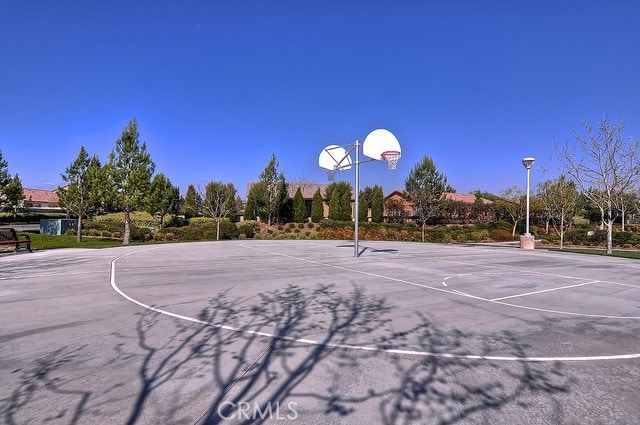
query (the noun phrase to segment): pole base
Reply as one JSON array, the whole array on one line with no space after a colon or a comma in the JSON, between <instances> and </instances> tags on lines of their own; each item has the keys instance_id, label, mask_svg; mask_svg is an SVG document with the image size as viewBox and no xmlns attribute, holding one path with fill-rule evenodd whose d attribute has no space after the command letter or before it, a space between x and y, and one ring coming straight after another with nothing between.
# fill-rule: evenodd
<instances>
[{"instance_id":1,"label":"pole base","mask_svg":"<svg viewBox=\"0 0 640 425\"><path fill-rule=\"evenodd\" d=\"M535 237L532 235L521 235L520 238L520 249L535 249Z\"/></svg>"}]
</instances>

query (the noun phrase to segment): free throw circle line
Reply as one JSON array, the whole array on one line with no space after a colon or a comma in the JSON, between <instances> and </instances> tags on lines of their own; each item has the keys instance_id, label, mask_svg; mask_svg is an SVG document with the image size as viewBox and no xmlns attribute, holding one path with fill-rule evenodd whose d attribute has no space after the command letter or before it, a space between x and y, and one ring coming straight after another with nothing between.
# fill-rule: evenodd
<instances>
[{"instance_id":1,"label":"free throw circle line","mask_svg":"<svg viewBox=\"0 0 640 425\"><path fill-rule=\"evenodd\" d=\"M556 356L537 356L533 357L523 356L491 356L467 354L445 353L436 353L424 351L395 349L384 349L372 346L327 343L315 340L276 335L271 333L249 330L231 326L218 324L187 316L178 314L162 309L148 305L129 296L118 287L116 280L116 262L122 258L148 250L138 250L116 257L111 261L110 274L110 284L113 290L126 300L147 310L173 318L186 321L204 326L208 326L235 332L250 334L273 339L278 339L310 345L321 345L333 348L360 351L426 357L467 360L506 361L504 362L555 362L559 361L570 362L577 362L605 360L624 360L640 358L640 353L617 355L564 357ZM467 294L460 293L460 295L478 298Z\"/></svg>"}]
</instances>

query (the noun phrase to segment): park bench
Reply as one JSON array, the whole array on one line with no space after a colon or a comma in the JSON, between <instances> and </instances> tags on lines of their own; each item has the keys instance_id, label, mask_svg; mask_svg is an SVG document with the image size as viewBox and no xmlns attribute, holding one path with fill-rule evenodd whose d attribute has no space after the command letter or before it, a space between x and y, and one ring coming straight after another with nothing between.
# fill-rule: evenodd
<instances>
[{"instance_id":1,"label":"park bench","mask_svg":"<svg viewBox=\"0 0 640 425\"><path fill-rule=\"evenodd\" d=\"M24 239L19 239L17 234L14 228L0 228L0 245L15 245L15 251L19 251L20 244L26 244L26 247L29 252L33 252L31 248L31 240L28 235L24 235Z\"/></svg>"}]
</instances>

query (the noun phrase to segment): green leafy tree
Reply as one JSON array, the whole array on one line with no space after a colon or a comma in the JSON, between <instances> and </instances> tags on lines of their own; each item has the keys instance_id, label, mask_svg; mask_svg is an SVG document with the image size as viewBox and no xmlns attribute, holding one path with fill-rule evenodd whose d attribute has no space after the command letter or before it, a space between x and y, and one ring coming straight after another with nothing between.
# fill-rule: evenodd
<instances>
[{"instance_id":1,"label":"green leafy tree","mask_svg":"<svg viewBox=\"0 0 640 425\"><path fill-rule=\"evenodd\" d=\"M301 188L299 186L295 193L293 200L293 218L294 222L301 223L307 221L307 212L304 199Z\"/></svg>"},{"instance_id":2,"label":"green leafy tree","mask_svg":"<svg viewBox=\"0 0 640 425\"><path fill-rule=\"evenodd\" d=\"M278 174L278 179L276 195L276 221L282 223L286 223L292 220L293 216L292 205L292 201L289 197L288 190L288 184L283 173L282 172Z\"/></svg>"},{"instance_id":3,"label":"green leafy tree","mask_svg":"<svg viewBox=\"0 0 640 425\"><path fill-rule=\"evenodd\" d=\"M371 221L375 223L382 223L384 219L384 197L383 190L381 186L375 185L372 190L371 199Z\"/></svg>"},{"instance_id":4,"label":"green leafy tree","mask_svg":"<svg viewBox=\"0 0 640 425\"><path fill-rule=\"evenodd\" d=\"M447 184L447 178L444 174L437 171L434 161L429 156L425 155L421 161L416 164L410 172L405 182L406 195L408 200L413 204L414 215L422 227L422 240L424 243L425 237L425 231L426 223L431 219L437 217L440 212L446 207L446 201L442 195L445 192L454 192L453 188Z\"/></svg>"},{"instance_id":5,"label":"green leafy tree","mask_svg":"<svg viewBox=\"0 0 640 425\"><path fill-rule=\"evenodd\" d=\"M12 213L14 223L17 219L17 213L23 206L24 197L23 188L21 181L17 173L13 178L11 178L3 190L4 194L4 202L6 206Z\"/></svg>"},{"instance_id":6,"label":"green leafy tree","mask_svg":"<svg viewBox=\"0 0 640 425\"><path fill-rule=\"evenodd\" d=\"M329 209L328 218L331 220L340 220L342 216L340 212L340 195L339 191L335 190L330 192L329 203Z\"/></svg>"},{"instance_id":7,"label":"green leafy tree","mask_svg":"<svg viewBox=\"0 0 640 425\"><path fill-rule=\"evenodd\" d=\"M255 201L255 199L249 193L247 200L247 202L244 208L243 215L244 220L256 220L258 216L257 209Z\"/></svg>"},{"instance_id":8,"label":"green leafy tree","mask_svg":"<svg viewBox=\"0 0 640 425\"><path fill-rule=\"evenodd\" d=\"M154 177L151 183L149 192L144 202L144 209L157 220L161 229L164 227L164 220L166 215L177 215L180 204L180 194L178 186L173 186L169 178L162 173L158 173Z\"/></svg>"},{"instance_id":9,"label":"green leafy tree","mask_svg":"<svg viewBox=\"0 0 640 425\"><path fill-rule=\"evenodd\" d=\"M116 200L117 190L111 182L109 171L110 167L109 163L102 166L96 156L96 160L91 160L87 172L88 179L92 182L92 190L90 193L90 205L94 206L94 214L102 214L117 211Z\"/></svg>"},{"instance_id":10,"label":"green leafy tree","mask_svg":"<svg viewBox=\"0 0 640 425\"><path fill-rule=\"evenodd\" d=\"M389 223L404 223L406 216L405 208L404 203L402 200L395 198L391 198L386 201L385 205L386 217Z\"/></svg>"},{"instance_id":11,"label":"green leafy tree","mask_svg":"<svg viewBox=\"0 0 640 425\"><path fill-rule=\"evenodd\" d=\"M360 193L359 199L358 216L360 221L364 222L368 221L369 217L369 210L371 207L371 202L373 190L372 188L367 186Z\"/></svg>"},{"instance_id":12,"label":"green leafy tree","mask_svg":"<svg viewBox=\"0 0 640 425\"><path fill-rule=\"evenodd\" d=\"M207 184L202 195L203 199L203 210L204 214L214 219L216 223L216 240L219 240L220 234L220 223L225 220L231 220L237 211L236 206L236 189L232 183L225 184L219 181L218 182L212 181Z\"/></svg>"},{"instance_id":13,"label":"green leafy tree","mask_svg":"<svg viewBox=\"0 0 640 425\"><path fill-rule=\"evenodd\" d=\"M267 220L268 226L270 226L276 217L281 205L281 201L278 196L278 188L279 176L277 170L279 164L274 153L272 155L270 161L262 172L259 177L259 181L262 185L261 190L255 194L261 196L255 199L261 216L264 215Z\"/></svg>"},{"instance_id":14,"label":"green leafy tree","mask_svg":"<svg viewBox=\"0 0 640 425\"><path fill-rule=\"evenodd\" d=\"M314 195L312 199L312 205L311 218L312 222L317 223L321 222L324 217L324 211L323 200L321 192L319 188L318 188Z\"/></svg>"},{"instance_id":15,"label":"green leafy tree","mask_svg":"<svg viewBox=\"0 0 640 425\"><path fill-rule=\"evenodd\" d=\"M3 195L4 189L10 180L10 175L8 171L8 163L3 157L2 151L0 149L0 205L2 200L1 196Z\"/></svg>"},{"instance_id":16,"label":"green leafy tree","mask_svg":"<svg viewBox=\"0 0 640 425\"><path fill-rule=\"evenodd\" d=\"M347 182L334 182L327 186L325 190L325 198L329 200L329 218L334 220L343 221L350 221L352 218L352 211L351 204L352 188Z\"/></svg>"},{"instance_id":17,"label":"green leafy tree","mask_svg":"<svg viewBox=\"0 0 640 425\"><path fill-rule=\"evenodd\" d=\"M7 193L7 189L12 180L11 176L8 170L8 163L3 157L2 151L0 149L0 210L8 207L7 201L8 199Z\"/></svg>"},{"instance_id":18,"label":"green leafy tree","mask_svg":"<svg viewBox=\"0 0 640 425\"><path fill-rule=\"evenodd\" d=\"M350 221L352 218L352 214L351 199L352 195L350 185L348 189L343 190L340 197L340 216L339 220L344 221Z\"/></svg>"},{"instance_id":19,"label":"green leafy tree","mask_svg":"<svg viewBox=\"0 0 640 425\"><path fill-rule=\"evenodd\" d=\"M268 221L268 216L266 204L266 200L268 196L266 192L266 188L263 182L255 182L251 187L249 191L248 199L248 203L246 210L252 211L252 218L248 218L252 220L257 217L264 222Z\"/></svg>"},{"instance_id":20,"label":"green leafy tree","mask_svg":"<svg viewBox=\"0 0 640 425\"><path fill-rule=\"evenodd\" d=\"M83 218L89 216L98 207L97 196L98 185L101 183L96 170L101 170L100 162L97 156L90 157L85 148L81 146L80 151L77 157L70 165L61 176L66 183L66 187L58 187L57 191L60 205L70 213L78 217L78 223L76 236L78 244L82 241Z\"/></svg>"},{"instance_id":21,"label":"green leafy tree","mask_svg":"<svg viewBox=\"0 0 640 425\"><path fill-rule=\"evenodd\" d=\"M124 129L121 136L116 142L116 146L109 156L109 179L115 190L115 204L124 214L124 221L123 244L129 244L131 236L131 218L130 213L140 208L149 191L150 184L155 165L147 151L146 143L140 144L137 122L134 118Z\"/></svg>"},{"instance_id":22,"label":"green leafy tree","mask_svg":"<svg viewBox=\"0 0 640 425\"><path fill-rule=\"evenodd\" d=\"M201 210L202 200L200 195L192 184L189 184L185 195L184 204L184 214L187 219L201 215Z\"/></svg>"}]
</instances>

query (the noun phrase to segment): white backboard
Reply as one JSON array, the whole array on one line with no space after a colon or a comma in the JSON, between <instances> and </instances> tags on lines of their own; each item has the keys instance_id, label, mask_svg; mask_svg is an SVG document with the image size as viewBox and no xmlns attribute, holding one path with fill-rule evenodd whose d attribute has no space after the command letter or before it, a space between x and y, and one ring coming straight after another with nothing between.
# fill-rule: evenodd
<instances>
[{"instance_id":1,"label":"white backboard","mask_svg":"<svg viewBox=\"0 0 640 425\"><path fill-rule=\"evenodd\" d=\"M376 129L370 133L365 139L363 143L363 154L375 160L383 160L382 153L388 151L394 151L401 152L401 147L396 137L389 131L385 129Z\"/></svg>"},{"instance_id":2,"label":"white backboard","mask_svg":"<svg viewBox=\"0 0 640 425\"><path fill-rule=\"evenodd\" d=\"M343 147L336 145L329 145L322 150L319 156L319 167L329 170L345 170L351 168L352 161L347 151Z\"/></svg>"}]
</instances>

